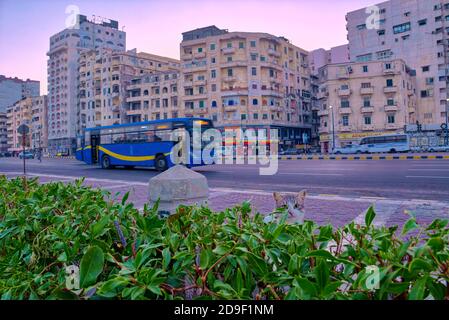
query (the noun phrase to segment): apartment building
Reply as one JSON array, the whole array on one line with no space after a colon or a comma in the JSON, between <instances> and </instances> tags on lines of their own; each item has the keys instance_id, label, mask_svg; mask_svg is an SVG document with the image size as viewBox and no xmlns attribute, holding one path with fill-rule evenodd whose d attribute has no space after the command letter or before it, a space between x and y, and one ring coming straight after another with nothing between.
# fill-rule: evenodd
<instances>
[{"instance_id":1,"label":"apartment building","mask_svg":"<svg viewBox=\"0 0 449 320\"><path fill-rule=\"evenodd\" d=\"M80 123L78 133L79 135L85 127L105 126L122 123L133 122L135 117L128 115L129 108L126 100L127 96L127 87L134 78L149 74L172 70L178 71L180 67L180 62L178 60L137 51L136 49L125 52L118 52L109 48L98 48L98 49L86 51L81 54L79 60L79 105L80 115L79 119Z\"/></svg>"},{"instance_id":2,"label":"apartment building","mask_svg":"<svg viewBox=\"0 0 449 320\"><path fill-rule=\"evenodd\" d=\"M26 98L17 102L13 105L7 108L7 145L8 151L19 153L22 149L22 136L17 131L21 124L26 124L30 130L25 143L27 149L37 150L39 147L44 153L48 143L47 126L48 120L47 118L48 114L47 95Z\"/></svg>"},{"instance_id":3,"label":"apartment building","mask_svg":"<svg viewBox=\"0 0 449 320\"><path fill-rule=\"evenodd\" d=\"M31 115L31 123L30 127L31 137L31 143L30 147L34 150L40 150L44 153L47 153L48 145L48 102L47 95L43 95L41 96L32 98Z\"/></svg>"},{"instance_id":4,"label":"apartment building","mask_svg":"<svg viewBox=\"0 0 449 320\"><path fill-rule=\"evenodd\" d=\"M48 102L49 106L48 113L49 124L48 128L49 144L48 148L50 153L65 152L73 153L76 143L76 135L78 128L80 111L78 107L78 87L79 57L84 51L106 47L118 51L126 51L126 33L119 30L119 25L117 21L100 18L89 20L83 15L78 15L78 22L79 28L66 29L50 37L50 48L48 54Z\"/></svg>"},{"instance_id":5,"label":"apartment building","mask_svg":"<svg viewBox=\"0 0 449 320\"><path fill-rule=\"evenodd\" d=\"M350 62L349 51L349 44L333 47L328 50L322 48L314 50L310 52L310 68L311 74L316 75L318 74L318 70L322 67L328 64L345 63Z\"/></svg>"},{"instance_id":6,"label":"apartment building","mask_svg":"<svg viewBox=\"0 0 449 320\"><path fill-rule=\"evenodd\" d=\"M179 100L180 72L177 70L165 71L149 74L133 79L127 89L126 123L128 123L181 117L185 116L184 111L181 107L180 109Z\"/></svg>"},{"instance_id":7,"label":"apartment building","mask_svg":"<svg viewBox=\"0 0 449 320\"><path fill-rule=\"evenodd\" d=\"M6 112L0 112L0 153L6 152L8 147L7 144L7 116Z\"/></svg>"},{"instance_id":8,"label":"apartment building","mask_svg":"<svg viewBox=\"0 0 449 320\"><path fill-rule=\"evenodd\" d=\"M350 144L357 144L362 137L404 132L405 125L417 121L417 107L415 93L415 80L414 72L400 59L389 60L327 65L319 69L319 87L317 96L319 108L320 125L319 129L322 152L328 152L332 150L335 140L335 147L340 147Z\"/></svg>"},{"instance_id":9,"label":"apartment building","mask_svg":"<svg viewBox=\"0 0 449 320\"><path fill-rule=\"evenodd\" d=\"M16 102L27 97L36 96L40 96L40 82L38 81L28 79L26 80L22 80L16 77L15 78L7 77L3 75L0 75L0 112L6 112L6 108L12 105Z\"/></svg>"},{"instance_id":10,"label":"apartment building","mask_svg":"<svg viewBox=\"0 0 449 320\"><path fill-rule=\"evenodd\" d=\"M382 61L400 58L404 60L408 66L416 71L416 84L417 102L416 119L422 124L439 126L445 122L448 93L448 60L449 2L441 0L393 0L377 4L379 15L376 19L374 12L366 13L366 8L350 12L346 15L350 55L351 61Z\"/></svg>"},{"instance_id":11,"label":"apartment building","mask_svg":"<svg viewBox=\"0 0 449 320\"><path fill-rule=\"evenodd\" d=\"M250 32L232 32L212 26L183 32L183 39L180 45L181 69L180 89L181 99L181 108L186 117L200 116L211 118L218 129L230 128L279 129L281 144L287 146L309 142L311 134L311 88L308 52L292 44L285 38L264 33Z\"/></svg>"}]
</instances>

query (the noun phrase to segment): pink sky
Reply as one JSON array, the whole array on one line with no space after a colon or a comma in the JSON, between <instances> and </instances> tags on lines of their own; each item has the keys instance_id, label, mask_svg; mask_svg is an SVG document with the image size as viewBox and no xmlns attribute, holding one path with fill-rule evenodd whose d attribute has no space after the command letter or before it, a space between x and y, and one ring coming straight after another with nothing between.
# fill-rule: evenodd
<instances>
[{"instance_id":1,"label":"pink sky","mask_svg":"<svg viewBox=\"0 0 449 320\"><path fill-rule=\"evenodd\" d=\"M117 20L127 33L127 49L137 48L138 50L179 59L179 46L182 32L205 26L212 25L231 31L242 31L265 32L288 38L294 44L307 50L322 48L328 48L346 43L346 30L345 13L374 4L376 0L249 0L245 1L229 0L95 0L61 0L0 0L0 74L22 78L29 78L41 81L41 93L46 94L46 66L49 37L63 29L66 17L65 8L72 4L77 5L82 13L88 16L97 15Z\"/></svg>"}]
</instances>

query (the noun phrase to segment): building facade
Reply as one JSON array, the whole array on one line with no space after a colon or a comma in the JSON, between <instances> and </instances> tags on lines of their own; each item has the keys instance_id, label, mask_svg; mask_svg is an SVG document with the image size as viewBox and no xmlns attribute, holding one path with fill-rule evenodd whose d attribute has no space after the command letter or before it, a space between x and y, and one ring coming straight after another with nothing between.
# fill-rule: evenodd
<instances>
[{"instance_id":1,"label":"building facade","mask_svg":"<svg viewBox=\"0 0 449 320\"><path fill-rule=\"evenodd\" d=\"M37 151L39 149L45 152L47 147L48 141L47 118L48 114L47 95L42 95L44 96L32 97L23 99L17 102L13 105L7 108L7 148L9 152L18 153L22 151L22 135L17 132L18 129L21 124L26 124L30 129L29 133L26 137L25 146L27 150Z\"/></svg>"},{"instance_id":2,"label":"building facade","mask_svg":"<svg viewBox=\"0 0 449 320\"><path fill-rule=\"evenodd\" d=\"M416 119L422 124L430 125L434 124L438 126L445 122L447 114L446 109L448 94L448 58L449 2L440 0L393 0L377 4L379 16L373 20L372 13L366 13L365 8L348 13L346 17L351 61L383 61L399 58L404 60L409 67L416 71L416 84L417 102Z\"/></svg>"},{"instance_id":3,"label":"building facade","mask_svg":"<svg viewBox=\"0 0 449 320\"><path fill-rule=\"evenodd\" d=\"M394 60L339 64L330 64L319 69L319 84L317 96L319 110L320 124L319 129L322 152L330 152L334 147L342 147L349 144L357 144L362 137L395 133L403 133L407 124L415 123L417 115L417 109L415 93L415 80L414 72L400 59Z\"/></svg>"},{"instance_id":4,"label":"building facade","mask_svg":"<svg viewBox=\"0 0 449 320\"><path fill-rule=\"evenodd\" d=\"M184 111L179 104L180 71L172 70L149 74L133 79L131 83L127 88L126 122L129 123L154 120L183 117L185 116Z\"/></svg>"},{"instance_id":5,"label":"building facade","mask_svg":"<svg viewBox=\"0 0 449 320\"><path fill-rule=\"evenodd\" d=\"M186 117L200 116L212 119L216 127L221 129L230 128L279 129L280 140L284 147L310 142L311 132L311 88L308 52L290 43L287 39L264 33L240 32L231 32L211 26L183 33L183 40L180 45L181 68L180 91L180 108Z\"/></svg>"},{"instance_id":6,"label":"building facade","mask_svg":"<svg viewBox=\"0 0 449 320\"><path fill-rule=\"evenodd\" d=\"M40 82L38 81L28 79L24 80L18 79L17 77L13 78L7 77L3 75L0 75L0 112L6 112L6 108L12 105L16 102L27 97L38 96L40 95Z\"/></svg>"},{"instance_id":7,"label":"building facade","mask_svg":"<svg viewBox=\"0 0 449 320\"><path fill-rule=\"evenodd\" d=\"M126 33L119 30L119 22L112 20L88 20L86 16L78 15L78 27L65 29L50 38L50 48L48 54L48 102L49 106L48 113L48 129L49 143L48 148L51 155L60 152L66 152L73 153L76 143L76 135L78 128L80 112L78 108L79 55L84 51L106 47L118 51L126 51Z\"/></svg>"},{"instance_id":8,"label":"building facade","mask_svg":"<svg viewBox=\"0 0 449 320\"><path fill-rule=\"evenodd\" d=\"M334 47L328 50L322 49L322 48L314 50L310 52L310 70L311 74L316 75L318 74L318 70L322 67L328 64L345 63L350 62L349 49L349 45L345 44L340 46Z\"/></svg>"},{"instance_id":9,"label":"building facade","mask_svg":"<svg viewBox=\"0 0 449 320\"><path fill-rule=\"evenodd\" d=\"M0 153L7 152L8 147L7 142L7 116L6 112L0 112Z\"/></svg>"},{"instance_id":10,"label":"building facade","mask_svg":"<svg viewBox=\"0 0 449 320\"><path fill-rule=\"evenodd\" d=\"M82 53L79 60L79 98L80 122L78 134L85 128L110 125L131 122L136 122L136 116L129 112L127 101L127 87L134 78L153 73L169 70L179 70L179 61L174 59L159 56L133 50L125 52L118 52L108 48L101 48L94 50L90 50Z\"/></svg>"},{"instance_id":11,"label":"building facade","mask_svg":"<svg viewBox=\"0 0 449 320\"><path fill-rule=\"evenodd\" d=\"M32 98L31 117L31 125L30 129L31 135L31 143L30 148L36 151L40 150L41 152L46 153L48 152L48 103L47 95Z\"/></svg>"}]
</instances>

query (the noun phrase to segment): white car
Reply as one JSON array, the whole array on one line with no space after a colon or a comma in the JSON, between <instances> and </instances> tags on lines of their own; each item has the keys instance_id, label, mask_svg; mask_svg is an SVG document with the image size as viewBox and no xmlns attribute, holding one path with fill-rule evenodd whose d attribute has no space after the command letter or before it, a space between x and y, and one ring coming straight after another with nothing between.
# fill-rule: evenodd
<instances>
[{"instance_id":1,"label":"white car","mask_svg":"<svg viewBox=\"0 0 449 320\"><path fill-rule=\"evenodd\" d=\"M339 148L335 148L333 152L331 153L336 154L359 154L364 153L363 147L359 145L349 145Z\"/></svg>"},{"instance_id":2,"label":"white car","mask_svg":"<svg viewBox=\"0 0 449 320\"><path fill-rule=\"evenodd\" d=\"M428 150L430 152L449 152L449 146L432 146L434 147L429 147Z\"/></svg>"}]
</instances>

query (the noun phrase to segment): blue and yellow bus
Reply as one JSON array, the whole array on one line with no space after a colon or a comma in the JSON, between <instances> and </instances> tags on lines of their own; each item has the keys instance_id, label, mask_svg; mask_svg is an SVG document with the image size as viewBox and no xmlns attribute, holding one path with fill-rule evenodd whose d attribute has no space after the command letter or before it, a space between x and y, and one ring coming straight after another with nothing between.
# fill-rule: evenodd
<instances>
[{"instance_id":1,"label":"blue and yellow bus","mask_svg":"<svg viewBox=\"0 0 449 320\"><path fill-rule=\"evenodd\" d=\"M83 135L77 137L76 159L92 165L95 164L100 164L102 168L108 169L120 166L128 168L132 168L136 166L143 167L153 167L159 171L163 171L173 166L170 155L172 148L177 142L170 140L172 131L176 129L185 129L192 138L194 125L201 125L202 132L213 127L212 121L204 118L178 118L172 119L150 121L109 126L100 127L86 128ZM202 159L196 163L192 160L193 154L192 149L190 149L191 158L188 167L204 165ZM192 148L192 139L191 137L190 146Z\"/></svg>"}]
</instances>

